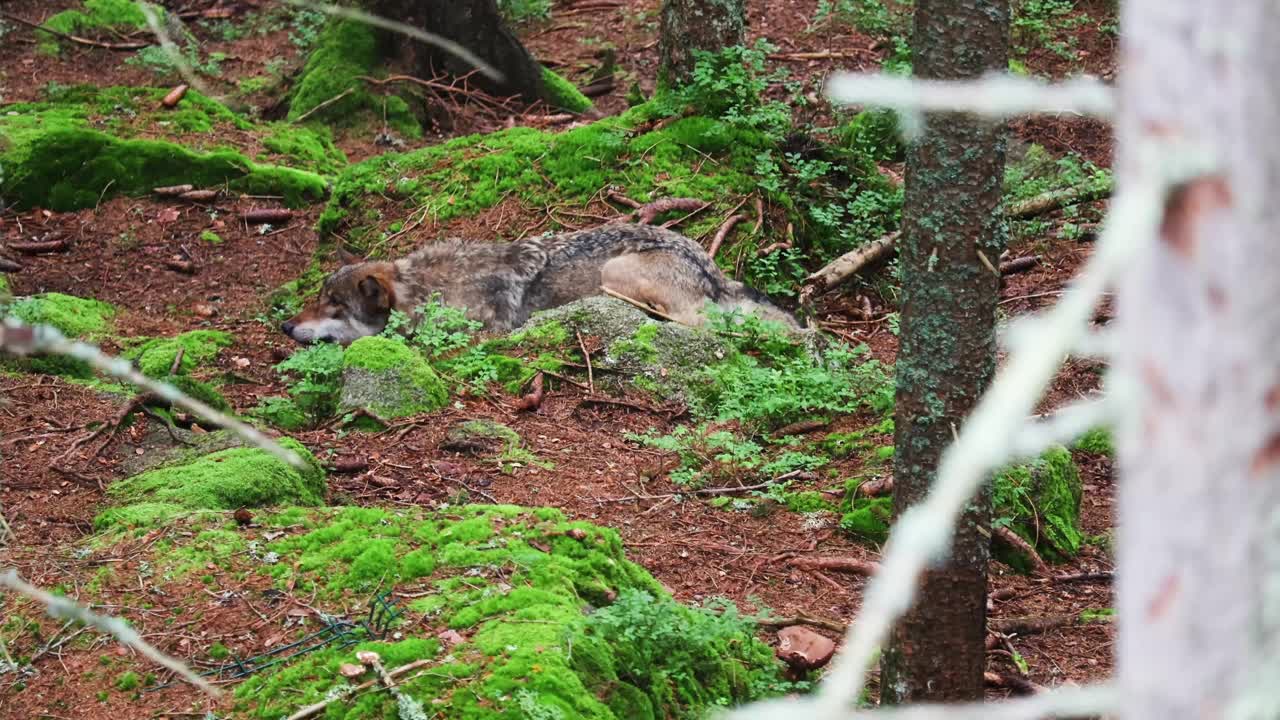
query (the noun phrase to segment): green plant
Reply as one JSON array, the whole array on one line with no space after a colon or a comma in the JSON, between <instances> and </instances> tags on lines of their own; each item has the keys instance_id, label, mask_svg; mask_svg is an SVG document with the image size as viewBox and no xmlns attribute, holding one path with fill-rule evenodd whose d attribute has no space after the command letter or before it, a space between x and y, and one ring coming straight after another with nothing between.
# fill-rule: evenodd
<instances>
[{"instance_id":1,"label":"green plant","mask_svg":"<svg viewBox=\"0 0 1280 720\"><path fill-rule=\"evenodd\" d=\"M767 73L767 54L778 49L761 38L752 48L734 46L715 52L695 51L695 68L688 82L676 88L667 89L655 99L659 111L671 115L683 113L690 105L703 115L721 120L735 127L758 131L776 140L780 140L790 125L790 111L783 102L763 101L763 94L770 84L786 76L783 70Z\"/></svg>"},{"instance_id":2,"label":"green plant","mask_svg":"<svg viewBox=\"0 0 1280 720\"><path fill-rule=\"evenodd\" d=\"M514 24L518 24L534 20L546 20L550 15L552 5L551 0L498 0L498 7L507 20Z\"/></svg>"},{"instance_id":3,"label":"green plant","mask_svg":"<svg viewBox=\"0 0 1280 720\"><path fill-rule=\"evenodd\" d=\"M696 416L718 420L737 420L749 426L775 427L820 413L848 413L862 408L884 413L893 406L893 383L885 368L877 361L865 358L869 350L864 346L853 348L836 342L818 352L788 336L778 325L736 312L709 310L710 326L723 333L734 349L723 361L701 371L703 381L690 401L690 409Z\"/></svg>"},{"instance_id":4,"label":"green plant","mask_svg":"<svg viewBox=\"0 0 1280 720\"><path fill-rule=\"evenodd\" d=\"M298 8L292 13L289 24L290 28L289 37L291 43L300 50L306 51L315 45L327 19L327 15L323 11L307 8Z\"/></svg>"},{"instance_id":5,"label":"green plant","mask_svg":"<svg viewBox=\"0 0 1280 720\"><path fill-rule=\"evenodd\" d=\"M474 333L482 327L481 323L467 319L463 310L446 305L441 300L439 294L433 294L426 303L414 309L412 316L399 311L392 312L382 333L384 337L403 339L406 344L433 360L467 346L471 343Z\"/></svg>"},{"instance_id":6,"label":"green plant","mask_svg":"<svg viewBox=\"0 0 1280 720\"><path fill-rule=\"evenodd\" d=\"M1024 56L1037 47L1043 47L1067 60L1075 60L1076 39L1069 31L1091 22L1089 16L1077 7L1075 0L1021 0L1014 5L1011 21L1011 35L1015 51Z\"/></svg>"},{"instance_id":7,"label":"green plant","mask_svg":"<svg viewBox=\"0 0 1280 720\"><path fill-rule=\"evenodd\" d=\"M340 391L344 352L341 346L329 343L310 346L296 352L284 361L275 366L275 371L292 376L294 380L288 391L298 410L315 423L332 416L336 412L338 396Z\"/></svg>"}]
</instances>

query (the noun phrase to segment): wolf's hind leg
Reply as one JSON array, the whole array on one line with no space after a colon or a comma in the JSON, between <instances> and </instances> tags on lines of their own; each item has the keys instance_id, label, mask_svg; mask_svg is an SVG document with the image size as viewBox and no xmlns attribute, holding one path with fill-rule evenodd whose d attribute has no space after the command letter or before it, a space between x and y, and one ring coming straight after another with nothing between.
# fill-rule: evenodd
<instances>
[{"instance_id":1,"label":"wolf's hind leg","mask_svg":"<svg viewBox=\"0 0 1280 720\"><path fill-rule=\"evenodd\" d=\"M679 323L700 327L707 320L701 311L708 298L705 292L681 272L680 258L660 253L619 255L606 263L601 267L601 285L608 290L645 305Z\"/></svg>"}]
</instances>

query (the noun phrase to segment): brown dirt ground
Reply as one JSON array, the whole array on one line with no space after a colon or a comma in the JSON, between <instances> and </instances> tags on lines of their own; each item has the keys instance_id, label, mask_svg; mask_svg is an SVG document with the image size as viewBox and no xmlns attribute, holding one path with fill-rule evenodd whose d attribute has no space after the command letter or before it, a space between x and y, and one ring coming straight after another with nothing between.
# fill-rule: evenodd
<instances>
[{"instance_id":1,"label":"brown dirt ground","mask_svg":"<svg viewBox=\"0 0 1280 720\"><path fill-rule=\"evenodd\" d=\"M572 516L617 528L633 557L684 601L723 595L752 611L755 598L782 616L801 612L847 622L858 608L864 578L792 570L778 557L790 553L875 559L877 552L780 508L765 516L717 510L704 503L644 498L673 490L660 471L666 458L624 440L625 433L672 427L667 415L627 407L589 405L578 387L551 380L547 399L535 413L516 413L509 398L473 399L374 437L319 431L298 436L313 450L368 458L368 472L331 476L333 494L350 503L435 505L468 490L473 499L560 507ZM312 227L318 206L265 235L233 220L255 200L232 200L211 211L122 198L82 212L0 214L0 241L68 238L74 245L65 253L24 259L25 271L10 277L16 294L55 290L107 300L125 309L118 326L124 334L165 335L202 327L230 330L237 343L220 356L218 371L237 378L224 389L237 410L250 409L259 397L283 391L270 367L290 350L284 338L257 319L266 293L300 273L317 245ZM73 594L95 568L73 556L69 545L84 535L123 457L139 451L139 427L122 433L93 455L97 443L67 455L87 423L111 418L118 404L54 377L0 377L0 502L19 540L0 555L38 585L67 587ZM73 682L111 654L119 667L149 671L147 664L104 640L45 654L21 693L0 675L0 717L178 717L198 706L198 695L180 685L131 701L104 678ZM628 0L615 8L583 9L558 1L549 21L522 29L534 54L581 82L587 78L602 42L616 46L622 73L614 91L597 101L602 112L618 112L633 79L650 90L656 62L657 0ZM103 606L135 623L148 639L180 657L192 657L216 640L243 651L267 645L302 599L270 599L253 586L235 588L241 599L209 598L204 620L166 627L167 599L154 597L152 607ZM828 24L807 33L818 0L749 0L752 37L768 37L786 53L831 51L845 56L834 60L781 61L815 90L833 69L871 69L886 53L875 39ZM145 70L124 63L125 53L77 46L57 59L36 55L31 33L19 28L0 43L0 96L6 102L34 100L45 83L147 84L155 80ZM1112 628L1103 623L1011 639L1011 646L1027 661L1029 680L1043 686L1100 679L1111 671ZM993 617L1052 616L1111 606L1107 583L1051 583L1016 576L992 563ZM1000 306L1010 317L1048 307L1092 249L1090 244L1048 237L1020 241L1010 253L1040 255L1038 267L1008 279ZM538 456L557 460L555 471L526 468L505 475L490 462L451 455L438 447L450 420L478 417L496 418L518 430ZM1016 135L1109 165L1111 137L1100 125L1059 118L1014 122ZM1053 53L1032 53L1026 63L1035 72L1059 76L1079 71L1110 74L1115 43L1094 21L1076 30L1078 58L1072 63ZM284 30L212 47L228 53L227 77L258 74L270 59L280 57L292 68L300 62ZM1086 488L1082 522L1088 536L1106 535L1112 527L1112 471L1105 458L1080 456ZM855 313L857 286L825 303L848 339L868 343L879 359L892 360L897 342L882 320L864 321ZM512 204L447 229L469 236L495 232L512 237L544 221ZM1098 367L1072 360L1040 407L1045 411L1098 388ZM2 10L35 22L75 4L69 0L6 2ZM1059 571L1073 573L1111 569L1108 552L1090 544L1083 555ZM369 137L339 137L353 161L379 151ZM990 670L1018 674L1007 648L990 654ZM115 550L122 573L130 572L133 555L152 537ZM167 270L163 263L177 254L200 268L192 277ZM860 427L860 418L841 418L824 433ZM1109 2L1084 2L1092 17L1104 17ZM198 238L208 228L226 240L215 247ZM818 125L830 120L830 111L819 107L809 119ZM491 129L475 118L454 129ZM181 9L199 11L216 2L187 2ZM858 462L845 460L836 467L855 474ZM258 3L224 4L241 14ZM41 630L51 636L58 624L46 620ZM891 309L876 297L877 315Z\"/></svg>"}]
</instances>

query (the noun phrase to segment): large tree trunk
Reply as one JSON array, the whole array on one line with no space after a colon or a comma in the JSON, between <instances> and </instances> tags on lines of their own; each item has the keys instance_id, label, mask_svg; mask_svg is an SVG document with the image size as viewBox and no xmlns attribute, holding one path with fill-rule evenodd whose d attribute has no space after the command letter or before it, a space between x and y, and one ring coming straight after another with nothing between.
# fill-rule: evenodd
<instances>
[{"instance_id":1,"label":"large tree trunk","mask_svg":"<svg viewBox=\"0 0 1280 720\"><path fill-rule=\"evenodd\" d=\"M497 69L504 76L501 81L494 81L478 73L471 76L474 85L500 97L517 95L532 100L544 97L541 67L507 26L494 0L452 0L445 2L434 0L375 0L370 10L374 13L442 36L460 44ZM471 73L475 68L457 56L401 35L395 35L397 46L420 77L430 78L433 72L459 76Z\"/></svg>"},{"instance_id":2,"label":"large tree trunk","mask_svg":"<svg viewBox=\"0 0 1280 720\"><path fill-rule=\"evenodd\" d=\"M898 514L927 495L941 455L991 379L995 365L995 329L998 278L992 269L1006 244L1000 209L1005 152L1003 126L960 115L930 115L925 135L909 149L905 189L901 337L897 366L894 508ZM960 521L949 562L926 573L914 606L895 627L882 659L881 700L892 703L969 700L983 697L986 577L989 554L990 495L986 489ZM916 5L913 47L916 74L923 78L951 79L972 78L1007 66L1008 0L919 0Z\"/></svg>"},{"instance_id":3,"label":"large tree trunk","mask_svg":"<svg viewBox=\"0 0 1280 720\"><path fill-rule=\"evenodd\" d=\"M1274 718L1280 703L1280 445L1280 319L1276 282L1280 275L1280 146L1275 139L1280 127L1280 43L1280 4L1251 0L1130 0L1122 8L1125 65L1120 76L1120 105L1126 111L1118 123L1117 186L1120 191L1159 173L1155 164L1192 153L1144 152L1144 143L1177 140L1217 161L1219 171L1178 187L1168 199L1158 241L1129 266L1117 289L1116 390L1125 389L1126 423L1118 429L1120 484L1118 535L1118 675L1125 719Z\"/></svg>"},{"instance_id":4,"label":"large tree trunk","mask_svg":"<svg viewBox=\"0 0 1280 720\"><path fill-rule=\"evenodd\" d=\"M694 51L715 52L727 47L742 45L745 41L746 12L744 0L663 0L661 10L659 83L664 84L681 84L689 78L695 67Z\"/></svg>"}]
</instances>

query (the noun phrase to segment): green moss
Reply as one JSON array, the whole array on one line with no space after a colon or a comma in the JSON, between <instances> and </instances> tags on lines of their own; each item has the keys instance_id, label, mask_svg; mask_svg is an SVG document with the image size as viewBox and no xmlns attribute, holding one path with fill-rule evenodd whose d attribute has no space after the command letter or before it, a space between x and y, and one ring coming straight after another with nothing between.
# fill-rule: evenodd
<instances>
[{"instance_id":1,"label":"green moss","mask_svg":"<svg viewBox=\"0 0 1280 720\"><path fill-rule=\"evenodd\" d=\"M381 417L390 419L432 411L444 406L448 398L448 392L444 384L423 357L402 342L389 338L374 336L359 339L348 347L343 358L343 375L342 406L346 408L362 407Z\"/></svg>"},{"instance_id":2,"label":"green moss","mask_svg":"<svg viewBox=\"0 0 1280 720\"><path fill-rule=\"evenodd\" d=\"M206 230L202 232L200 236L202 241L215 245L222 244L224 241L222 237L215 232Z\"/></svg>"},{"instance_id":3,"label":"green moss","mask_svg":"<svg viewBox=\"0 0 1280 720\"><path fill-rule=\"evenodd\" d=\"M303 119L328 122L338 126L348 126L375 117L380 124L383 120L399 133L415 138L421 136L421 127L405 100L397 96L379 97L373 94L368 83L360 76L375 76L383 55L380 31L366 23L336 18L326 25L308 59L290 100L288 118L292 123Z\"/></svg>"},{"instance_id":4,"label":"green moss","mask_svg":"<svg viewBox=\"0 0 1280 720\"><path fill-rule=\"evenodd\" d=\"M887 539L892 519L892 498L888 497L864 498L855 498L841 518L841 528L846 532L863 540L874 543L882 543Z\"/></svg>"},{"instance_id":5,"label":"green moss","mask_svg":"<svg viewBox=\"0 0 1280 720\"><path fill-rule=\"evenodd\" d=\"M144 504L144 510L127 513L108 511L94 521L101 528L126 519L136 521L142 517L160 520L162 512L172 506L202 510L233 510L238 508L285 504L317 505L323 502L326 487L324 474L315 458L298 442L285 437L280 442L301 455L310 467L304 472L259 449L235 448L215 452L184 463L148 471L113 483L108 489L108 496L114 504L122 506Z\"/></svg>"},{"instance_id":6,"label":"green moss","mask_svg":"<svg viewBox=\"0 0 1280 720\"><path fill-rule=\"evenodd\" d=\"M1084 452L1113 458L1116 454L1110 430L1104 427L1098 427L1087 432L1072 444L1072 449Z\"/></svg>"},{"instance_id":7,"label":"green moss","mask_svg":"<svg viewBox=\"0 0 1280 720\"><path fill-rule=\"evenodd\" d=\"M809 513L834 510L835 506L818 491L800 491L798 492L786 492L781 495L784 504L789 510L799 513Z\"/></svg>"},{"instance_id":8,"label":"green moss","mask_svg":"<svg viewBox=\"0 0 1280 720\"><path fill-rule=\"evenodd\" d=\"M142 683L141 678L136 672L128 671L119 675L114 682L115 687L119 690L127 692L134 690L140 687Z\"/></svg>"},{"instance_id":9,"label":"green moss","mask_svg":"<svg viewBox=\"0 0 1280 720\"><path fill-rule=\"evenodd\" d=\"M97 30L116 30L127 31L147 28L146 18L133 0L84 0L84 10L67 10L54 15L44 22L42 26L66 35L82 35ZM47 54L58 54L60 39L51 33L38 33L40 51ZM164 11L157 9L157 14Z\"/></svg>"},{"instance_id":10,"label":"green moss","mask_svg":"<svg viewBox=\"0 0 1280 720\"><path fill-rule=\"evenodd\" d=\"M348 164L344 153L333 144L331 132L326 127L305 127L282 123L270 125L270 134L261 139L263 146L277 157L270 158L274 161L292 167L304 168L324 175L335 174Z\"/></svg>"},{"instance_id":11,"label":"green moss","mask_svg":"<svg viewBox=\"0 0 1280 720\"><path fill-rule=\"evenodd\" d=\"M684 118L654 132L637 129L651 117L652 109L643 105L618 116L560 133L516 128L486 135L472 135L408 153L387 153L349 167L336 181L333 196L318 224L322 236L339 232L359 247L372 248L384 231L410 208L422 209L440 221L477 214L511 195L530 205L585 203L602 187L613 185L638 201L664 196L698 197L725 211L733 207L737 197L760 190L754 173L757 153L772 146L766 136L703 117ZM694 235L717 225L714 211L684 229ZM401 206L382 215L379 209L389 202Z\"/></svg>"},{"instance_id":12,"label":"green moss","mask_svg":"<svg viewBox=\"0 0 1280 720\"><path fill-rule=\"evenodd\" d=\"M232 408L219 391L210 384L185 375L162 378L188 396L222 412L229 412Z\"/></svg>"},{"instance_id":13,"label":"green moss","mask_svg":"<svg viewBox=\"0 0 1280 720\"><path fill-rule=\"evenodd\" d=\"M281 195L294 208L325 197L326 181L318 175L288 168L256 165L237 152L222 149L200 154L175 143L155 140L125 140L69 123L51 122L40 128L14 131L6 116L0 118L0 164L7 170L0 180L0 196L20 208L41 207L64 212L94 206L103 198L119 195L142 196L156 187L187 183L203 187L217 187L222 185L251 194Z\"/></svg>"},{"instance_id":14,"label":"green moss","mask_svg":"<svg viewBox=\"0 0 1280 720\"><path fill-rule=\"evenodd\" d=\"M727 606L704 609L680 606L642 569L626 560L615 531L566 520L558 510L487 506L455 508L447 513L355 507L313 511L294 509L258 518L263 526L286 528L284 536L250 552L276 554L279 560L261 569L326 607L397 584L420 588L409 609L415 617L425 612L430 628L453 627L465 641L446 650L434 636L416 636L420 624L399 627L406 637L398 642L364 641L351 648L325 648L250 676L236 691L237 710L251 717L277 718L332 692L340 664L353 662L356 651L373 650L389 669L426 658L430 670L402 678L399 688L441 718L522 718L556 710L562 718L698 717L713 707L734 704L785 691L772 650L754 637L753 627ZM384 693L363 693L328 707L326 718L396 718L396 700ZM190 558L205 557L217 543L233 568L251 554L235 532L215 531L194 536L202 548ZM172 558L174 549L153 549Z\"/></svg>"},{"instance_id":15,"label":"green moss","mask_svg":"<svg viewBox=\"0 0 1280 720\"><path fill-rule=\"evenodd\" d=\"M182 360L176 374L184 375L213 361L222 349L233 344L233 337L226 332L211 330L194 330L169 338L159 338L147 340L123 355L133 361L143 374L153 378L162 378L168 376L179 351L182 351Z\"/></svg>"},{"instance_id":16,"label":"green moss","mask_svg":"<svg viewBox=\"0 0 1280 720\"><path fill-rule=\"evenodd\" d=\"M46 324L54 327L70 338L94 339L110 332L116 311L112 305L95 300L56 293L47 293L19 299L7 307L7 314L17 318L28 324Z\"/></svg>"},{"instance_id":17,"label":"green moss","mask_svg":"<svg viewBox=\"0 0 1280 720\"><path fill-rule=\"evenodd\" d=\"M251 411L251 415L265 420L275 427L288 431L304 430L312 425L312 420L293 398L288 397L272 396L261 399L256 407Z\"/></svg>"},{"instance_id":18,"label":"green moss","mask_svg":"<svg viewBox=\"0 0 1280 720\"><path fill-rule=\"evenodd\" d=\"M211 659L219 660L224 659L230 656L230 651L226 646L221 643L214 643L209 649L208 654Z\"/></svg>"},{"instance_id":19,"label":"green moss","mask_svg":"<svg viewBox=\"0 0 1280 720\"><path fill-rule=\"evenodd\" d=\"M1082 492L1082 484L1070 453L1066 448L1059 446L1050 449L1034 461L1002 470L993 480L993 515L998 523L1006 524L1017 534L1034 546L1043 559L1050 562L1060 562L1074 557L1079 551L1083 538L1079 528L1079 510ZM1022 571L1029 569L1028 561L1003 545L996 545L996 558Z\"/></svg>"},{"instance_id":20,"label":"green moss","mask_svg":"<svg viewBox=\"0 0 1280 720\"><path fill-rule=\"evenodd\" d=\"M572 112L579 113L584 112L592 107L592 101L581 93L575 85L551 70L543 66L542 71L543 95L548 103L558 108Z\"/></svg>"}]
</instances>

